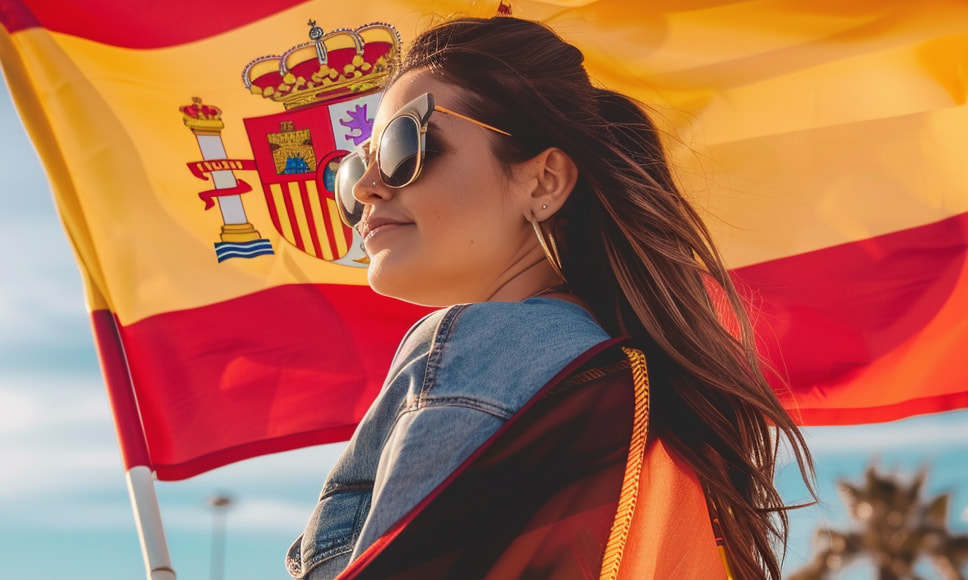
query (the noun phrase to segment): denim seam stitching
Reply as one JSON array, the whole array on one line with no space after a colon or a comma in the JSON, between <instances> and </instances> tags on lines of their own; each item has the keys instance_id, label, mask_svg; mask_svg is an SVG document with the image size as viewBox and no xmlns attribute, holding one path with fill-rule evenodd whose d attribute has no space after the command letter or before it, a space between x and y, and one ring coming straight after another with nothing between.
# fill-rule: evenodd
<instances>
[{"instance_id":1,"label":"denim seam stitching","mask_svg":"<svg viewBox=\"0 0 968 580\"><path fill-rule=\"evenodd\" d=\"M445 344L453 332L456 322L467 305L459 305L450 308L442 318L435 332L430 349L425 372L419 391L416 395L416 404L419 406L426 393L430 391L436 383L437 373L441 366Z\"/></svg>"},{"instance_id":2,"label":"denim seam stitching","mask_svg":"<svg viewBox=\"0 0 968 580\"><path fill-rule=\"evenodd\" d=\"M310 574L312 570L325 561L339 556L348 552L352 552L353 548L350 541L338 547L315 555L307 562L305 569L304 578Z\"/></svg>"},{"instance_id":3,"label":"denim seam stitching","mask_svg":"<svg viewBox=\"0 0 968 580\"><path fill-rule=\"evenodd\" d=\"M464 408L492 416L505 421L513 416L513 412L499 406L484 402L477 399L465 397L434 397L429 399L424 399L421 404L413 404L402 408L396 416L388 433L392 433L402 418L407 414L424 410L428 408L439 408L443 407Z\"/></svg>"},{"instance_id":4,"label":"denim seam stitching","mask_svg":"<svg viewBox=\"0 0 968 580\"><path fill-rule=\"evenodd\" d=\"M318 551L314 550L314 554L306 563L304 578L314 568L322 562L353 551L358 541L369 512L370 505L366 498L361 498L355 511L352 532L340 545ZM337 492L350 491L362 491L368 488L372 490L374 484L365 482L333 487L326 496L327 498Z\"/></svg>"},{"instance_id":5,"label":"denim seam stitching","mask_svg":"<svg viewBox=\"0 0 968 580\"><path fill-rule=\"evenodd\" d=\"M318 502L336 493L343 492L349 492L362 491L368 489L372 490L375 484L375 482L371 480L365 480L350 483L330 482L324 487L321 493Z\"/></svg>"},{"instance_id":6,"label":"denim seam stitching","mask_svg":"<svg viewBox=\"0 0 968 580\"><path fill-rule=\"evenodd\" d=\"M478 399L472 397L454 396L449 397L428 397L423 399L419 405L407 409L403 412L415 411L435 407L460 407L467 408L485 413L494 416L503 420L507 420L513 415L513 411L504 407Z\"/></svg>"},{"instance_id":7,"label":"denim seam stitching","mask_svg":"<svg viewBox=\"0 0 968 580\"><path fill-rule=\"evenodd\" d=\"M355 549L361 536L363 528L368 518L369 512L372 506L372 492L369 498L362 498L357 508L356 517L352 534L349 542L355 551Z\"/></svg>"}]
</instances>

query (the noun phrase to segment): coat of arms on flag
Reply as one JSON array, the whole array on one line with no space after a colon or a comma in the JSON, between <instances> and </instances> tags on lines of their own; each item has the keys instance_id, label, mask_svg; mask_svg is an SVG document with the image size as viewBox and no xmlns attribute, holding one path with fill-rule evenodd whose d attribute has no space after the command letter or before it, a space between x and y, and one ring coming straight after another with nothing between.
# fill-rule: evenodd
<instances>
[{"instance_id":1,"label":"coat of arms on flag","mask_svg":"<svg viewBox=\"0 0 968 580\"><path fill-rule=\"evenodd\" d=\"M274 229L293 247L316 258L347 266L365 266L368 261L356 232L342 223L337 213L333 194L335 171L341 158L369 138L382 87L393 60L399 55L401 42L398 32L389 24L373 23L353 30L340 28L327 33L310 20L310 41L293 47L280 56L264 56L247 64L242 75L245 86L254 94L283 104L285 111L277 114L243 119L254 159L231 159L227 154L220 135L224 126L221 110L195 97L193 104L181 107L184 123L195 135L204 160L187 164L196 177L213 182L214 188L198 193L208 210L218 204L223 220L220 241L214 243L218 262L233 258L250 258L273 253L272 245L248 220L240 196L253 188L234 172L254 169L258 174Z\"/></svg>"}]
</instances>

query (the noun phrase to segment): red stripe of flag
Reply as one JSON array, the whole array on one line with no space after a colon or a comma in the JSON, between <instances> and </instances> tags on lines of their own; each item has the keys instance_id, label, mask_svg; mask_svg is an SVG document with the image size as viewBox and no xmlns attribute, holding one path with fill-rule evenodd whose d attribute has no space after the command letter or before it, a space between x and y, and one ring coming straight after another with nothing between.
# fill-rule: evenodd
<instances>
[{"instance_id":1,"label":"red stripe of flag","mask_svg":"<svg viewBox=\"0 0 968 580\"><path fill-rule=\"evenodd\" d=\"M124 48L139 49L162 48L200 40L226 32L306 2L306 0L208 0L201 2L190 0L167 0L163 2L120 2L116 0L93 0L75 1L53 0L30 0L29 8L23 0L0 0L0 21L10 33L26 29L40 27L105 44Z\"/></svg>"},{"instance_id":2,"label":"red stripe of flag","mask_svg":"<svg viewBox=\"0 0 968 580\"><path fill-rule=\"evenodd\" d=\"M732 273L755 307L753 315L761 351L804 403L799 412L807 424L845 424L892 420L915 414L968 406L968 369L953 344L968 340L968 327L960 323L968 318L968 280L963 274L968 243L968 213L930 224L738 269ZM939 360L925 361L924 373L914 384L885 380L883 372L870 373L871 365L883 366L907 359L911 343L924 339L924 330L933 327L932 341L938 341L938 349L930 349Z\"/></svg>"},{"instance_id":3,"label":"red stripe of flag","mask_svg":"<svg viewBox=\"0 0 968 580\"><path fill-rule=\"evenodd\" d=\"M298 184L303 207L303 212L307 221L307 225L315 254L318 258L323 258L323 254L318 233L316 226L309 195L307 184L306 180L300 180ZM330 247L335 255L335 243L330 243Z\"/></svg>"},{"instance_id":4,"label":"red stripe of flag","mask_svg":"<svg viewBox=\"0 0 968 580\"><path fill-rule=\"evenodd\" d=\"M334 227L332 217L327 202L327 198L320 196L321 210L323 217L323 226L333 254L339 257L339 246L337 242L338 237L346 238L346 229L342 227L342 221L339 222L340 224L338 232ZM350 247L353 238L345 243L345 247Z\"/></svg>"},{"instance_id":5,"label":"red stripe of flag","mask_svg":"<svg viewBox=\"0 0 968 580\"><path fill-rule=\"evenodd\" d=\"M150 466L151 462L146 444L136 399L133 391L128 368L114 315L105 309L91 312L92 326L114 420L125 470L138 466Z\"/></svg>"},{"instance_id":6,"label":"red stripe of flag","mask_svg":"<svg viewBox=\"0 0 968 580\"><path fill-rule=\"evenodd\" d=\"M282 194L291 230L293 233L293 242L296 247L303 251L306 249L303 240L292 198L292 194L286 182L280 184L282 190Z\"/></svg>"},{"instance_id":7,"label":"red stripe of flag","mask_svg":"<svg viewBox=\"0 0 968 580\"><path fill-rule=\"evenodd\" d=\"M263 184L264 193L270 217L276 231L280 233L282 232L281 220L275 197L273 194L268 184Z\"/></svg>"},{"instance_id":8,"label":"red stripe of flag","mask_svg":"<svg viewBox=\"0 0 968 580\"><path fill-rule=\"evenodd\" d=\"M364 286L288 285L205 307L160 314L121 328L154 467L162 480L181 479L245 457L345 439L378 391L395 348L406 328L427 310L376 295ZM951 368L926 367L924 384L879 384L866 374L871 365L886 364L907 354L901 345L921 337L926 326L948 316L951 305L968 321L968 285L963 276L968 223L967 214L920 227L739 269L733 273L758 304L757 329L764 350L807 406L795 412L806 424L844 424L891 420L918 413L968 407L968 372L951 351L938 354ZM963 337L954 336L952 342L963 345ZM366 352L359 352L358 344L368 344Z\"/></svg>"},{"instance_id":9,"label":"red stripe of flag","mask_svg":"<svg viewBox=\"0 0 968 580\"><path fill-rule=\"evenodd\" d=\"M408 327L428 310L377 295L365 286L307 285L281 286L209 306L160 314L120 328L154 468L162 480L183 479L237 460L263 454L347 439L381 386L396 347Z\"/></svg>"}]
</instances>

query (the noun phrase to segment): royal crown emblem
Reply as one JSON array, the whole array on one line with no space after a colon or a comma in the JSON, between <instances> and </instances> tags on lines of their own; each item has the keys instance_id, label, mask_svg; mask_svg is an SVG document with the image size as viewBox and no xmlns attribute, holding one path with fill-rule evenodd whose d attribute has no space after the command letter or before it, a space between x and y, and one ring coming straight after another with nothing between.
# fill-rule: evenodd
<instances>
[{"instance_id":1,"label":"royal crown emblem","mask_svg":"<svg viewBox=\"0 0 968 580\"><path fill-rule=\"evenodd\" d=\"M339 220L333 192L335 173L339 160L369 137L383 86L401 49L399 33L389 24L373 23L353 30L339 29L326 33L311 19L309 41L293 47L280 56L266 56L250 61L241 74L244 85L252 94L281 103L285 111L272 115L243 119L253 153L253 159L234 159L227 156L220 134L224 127L221 109L195 98L192 104L180 108L184 123L195 135L203 160L187 164L191 172L200 179L212 181L214 187L198 194L209 210L217 204L224 220L219 242L214 242L218 262L233 258L251 258L274 253L270 242L248 221L240 196L253 188L234 173L238 171L257 171L274 229L292 246L319 259L347 266L366 266L367 260L357 233Z\"/></svg>"},{"instance_id":2,"label":"royal crown emblem","mask_svg":"<svg viewBox=\"0 0 968 580\"><path fill-rule=\"evenodd\" d=\"M389 71L389 65L398 56L399 38L395 29L385 24L371 24L355 30L341 29L326 34L312 19L309 23L311 41L294 47L281 56L266 56L253 61L242 71L245 85L254 94L283 103L287 110L325 101L337 100L347 95L363 93L381 88Z\"/></svg>"}]
</instances>

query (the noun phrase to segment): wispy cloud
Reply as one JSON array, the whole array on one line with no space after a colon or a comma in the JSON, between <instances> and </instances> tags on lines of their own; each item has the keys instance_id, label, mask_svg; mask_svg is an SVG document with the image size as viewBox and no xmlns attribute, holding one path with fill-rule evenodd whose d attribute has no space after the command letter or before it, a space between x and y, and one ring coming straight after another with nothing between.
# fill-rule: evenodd
<instances>
[{"instance_id":1,"label":"wispy cloud","mask_svg":"<svg viewBox=\"0 0 968 580\"><path fill-rule=\"evenodd\" d=\"M44 220L26 217L15 221L2 220L4 237L30 247L30 251L6 251L0 254L0 266L5 275L0 287L0 339L7 341L64 336L63 327L65 321L74 327L87 321L79 273L63 231L48 218Z\"/></svg>"},{"instance_id":2,"label":"wispy cloud","mask_svg":"<svg viewBox=\"0 0 968 580\"><path fill-rule=\"evenodd\" d=\"M0 74L0 150L0 173L3 177L3 190L0 194L0 199L5 197L11 199L17 198L28 203L20 203L16 210L21 213L42 213L45 209L27 198L35 197L38 190L49 195L49 189L37 154L32 144L27 138L25 130L13 108L9 94L3 85L3 78ZM48 199L47 206L51 205Z\"/></svg>"},{"instance_id":3,"label":"wispy cloud","mask_svg":"<svg viewBox=\"0 0 968 580\"><path fill-rule=\"evenodd\" d=\"M808 444L813 453L817 455L827 455L850 454L862 451L875 453L879 450L921 449L937 452L943 449L968 448L968 412L962 411L916 417L896 422L840 427L812 427L803 430Z\"/></svg>"},{"instance_id":4,"label":"wispy cloud","mask_svg":"<svg viewBox=\"0 0 968 580\"><path fill-rule=\"evenodd\" d=\"M268 532L272 531L297 535L305 526L311 514L314 500L305 498L287 500L270 497L250 496L239 500L227 509L226 517L234 531ZM206 509L201 505L186 503L172 505L168 503L163 515L167 529L182 531L206 531L212 528L212 517L211 508Z\"/></svg>"},{"instance_id":5,"label":"wispy cloud","mask_svg":"<svg viewBox=\"0 0 968 580\"><path fill-rule=\"evenodd\" d=\"M344 443L312 447L253 459L232 464L182 482L162 482L157 485L159 495L163 502L166 525L174 529L206 529L211 526L211 508L205 508L208 499L216 494L229 496L233 502L227 514L234 529L246 529L254 532L270 530L289 533L303 529L314 507L325 476L345 447Z\"/></svg>"},{"instance_id":6,"label":"wispy cloud","mask_svg":"<svg viewBox=\"0 0 968 580\"><path fill-rule=\"evenodd\" d=\"M123 470L108 403L98 376L84 377L57 373L24 375L0 373L0 459L7 476L0 478L0 509L6 524L57 529L130 529L133 521ZM345 445L337 444L310 448L239 462L185 481L156 483L166 528L175 533L182 531L205 531L211 528L211 511L206 506L206 498L222 490L236 499L229 513L233 530L296 533L304 526L312 510L323 478Z\"/></svg>"},{"instance_id":7,"label":"wispy cloud","mask_svg":"<svg viewBox=\"0 0 968 580\"><path fill-rule=\"evenodd\" d=\"M71 493L95 488L122 475L120 456L113 435L112 422L105 394L95 378L64 375L16 375L0 374L0 437L4 441L0 448L0 463L11 477L0 478L0 504L12 509L25 497L49 494L58 489L63 491L65 482L69 482Z\"/></svg>"}]
</instances>

